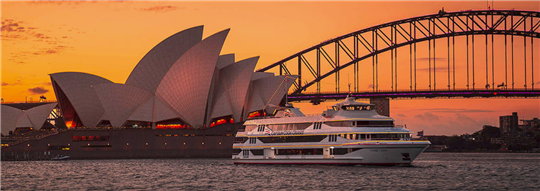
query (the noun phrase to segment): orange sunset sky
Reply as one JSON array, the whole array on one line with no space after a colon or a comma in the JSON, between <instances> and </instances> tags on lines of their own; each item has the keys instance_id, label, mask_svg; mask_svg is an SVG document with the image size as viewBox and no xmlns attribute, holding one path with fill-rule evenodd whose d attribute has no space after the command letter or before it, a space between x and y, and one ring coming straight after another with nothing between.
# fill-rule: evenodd
<instances>
[{"instance_id":1,"label":"orange sunset sky","mask_svg":"<svg viewBox=\"0 0 540 191\"><path fill-rule=\"evenodd\" d=\"M436 13L443 7L448 12L472 9L478 10L487 8L488 4L496 9L508 9L540 11L540 1L459 1L455 2L439 1L354 1L332 2L311 1L293 2L284 1L270 2L242 1L230 2L226 1L200 2L176 1L1 1L2 36L1 41L1 96L5 102L23 102L27 99L37 101L42 94L50 100L56 100L47 74L70 71L84 72L101 76L117 83L123 83L140 59L155 45L172 34L194 26L204 25L204 38L225 29L231 28L221 54L236 53L236 61L259 55L258 69L323 41L371 26L402 19ZM425 130L426 135L447 135L471 133L481 129L483 125L498 125L498 117L516 111L522 120L540 116L540 99L407 99L391 101L391 117L395 118L398 124L405 124L413 131ZM316 106L306 103L293 103L307 114L319 113L336 102L326 102ZM540 53L535 51L534 61L536 73L534 79L527 79L536 83L535 87L540 89ZM369 91L371 76L360 76L360 90ZM390 61L380 57L380 73L387 72ZM333 77L323 83L323 91L333 91ZM408 64L408 48L400 53L400 60ZM426 77L419 77L419 89L427 89ZM404 74L399 83L403 87L408 87L408 74ZM419 58L426 57L427 45L419 49ZM518 43L523 44L523 38L516 38L516 52L522 55L523 50L518 50ZM440 59L446 60L446 50L438 50L437 55L441 55ZM479 62L485 55L480 46L477 50ZM342 91L346 89L347 78L341 78ZM389 86L382 80L380 89L389 90ZM524 81L520 77L516 87L523 87ZM538 38L534 45L534 50L540 50ZM464 88L464 82L456 80L459 88ZM462 71L463 66L457 63L456 72ZM478 44L484 43L483 37L478 37ZM516 63L524 61L522 57L516 57ZM505 59L498 53L495 60ZM419 68L428 63L419 61ZM457 44L464 44L463 40L457 39ZM518 64L515 70L524 71ZM476 79L482 83L482 75ZM497 84L503 81L497 78ZM496 51L500 50L497 43Z\"/></svg>"}]
</instances>

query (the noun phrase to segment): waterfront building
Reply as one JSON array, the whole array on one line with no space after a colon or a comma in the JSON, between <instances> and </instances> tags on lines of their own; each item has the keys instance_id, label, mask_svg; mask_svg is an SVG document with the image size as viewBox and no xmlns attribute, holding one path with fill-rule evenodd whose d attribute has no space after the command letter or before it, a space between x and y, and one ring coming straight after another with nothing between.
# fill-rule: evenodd
<instances>
[{"instance_id":1,"label":"waterfront building","mask_svg":"<svg viewBox=\"0 0 540 191\"><path fill-rule=\"evenodd\" d=\"M66 72L51 74L51 81L60 107L68 128L81 127L125 127L174 128L203 129L213 127L219 124L239 122L250 113L265 110L270 105L278 105L288 89L294 80L283 80L287 78L295 78L290 76L275 76L271 73L253 74L259 57L250 58L235 62L234 54L220 55L221 49L228 33L228 29L202 39L203 26L198 26L175 34L158 44L140 60L124 84L118 84L104 78L90 74L75 72Z\"/></svg>"},{"instance_id":2,"label":"waterfront building","mask_svg":"<svg viewBox=\"0 0 540 191\"><path fill-rule=\"evenodd\" d=\"M295 82L296 76L276 76L272 73L254 72L258 57L236 61L234 54L221 55L221 50L230 29L224 30L203 39L203 26L198 26L177 33L167 38L155 46L140 60L124 83L115 83L102 77L82 72L65 72L50 74L51 81L58 103L58 107L68 130L53 131L43 136L15 140L8 146L2 147L2 160L20 160L49 159L57 154L70 155L73 159L106 158L166 158L189 157L230 157L234 136L239 128L246 119L263 115L272 114L275 108L281 104L288 89Z\"/></svg>"},{"instance_id":3,"label":"waterfront building","mask_svg":"<svg viewBox=\"0 0 540 191\"><path fill-rule=\"evenodd\" d=\"M521 120L523 128L524 131L531 132L540 131L540 119L536 118L532 118L534 119L526 120Z\"/></svg>"},{"instance_id":4,"label":"waterfront building","mask_svg":"<svg viewBox=\"0 0 540 191\"><path fill-rule=\"evenodd\" d=\"M501 134L510 133L516 132L518 128L518 117L517 112L513 112L512 115L502 116L499 117L499 122L500 126Z\"/></svg>"}]
</instances>

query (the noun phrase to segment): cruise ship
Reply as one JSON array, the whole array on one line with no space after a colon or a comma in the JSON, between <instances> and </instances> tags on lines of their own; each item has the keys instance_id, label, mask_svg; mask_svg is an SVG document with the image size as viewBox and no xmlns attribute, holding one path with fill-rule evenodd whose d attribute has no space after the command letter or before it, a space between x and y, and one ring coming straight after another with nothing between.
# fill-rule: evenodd
<instances>
[{"instance_id":1,"label":"cruise ship","mask_svg":"<svg viewBox=\"0 0 540 191\"><path fill-rule=\"evenodd\" d=\"M289 104L285 107L277 108L272 117L264 117L257 119L247 120L237 133L233 147L233 153L232 158L235 164L312 164L345 165L410 165L431 143L426 140L412 140L412 132L405 127L394 124L394 119L380 115L373 109L375 105L357 102L350 95L342 102L336 104L319 115L306 116L298 109Z\"/></svg>"}]
</instances>

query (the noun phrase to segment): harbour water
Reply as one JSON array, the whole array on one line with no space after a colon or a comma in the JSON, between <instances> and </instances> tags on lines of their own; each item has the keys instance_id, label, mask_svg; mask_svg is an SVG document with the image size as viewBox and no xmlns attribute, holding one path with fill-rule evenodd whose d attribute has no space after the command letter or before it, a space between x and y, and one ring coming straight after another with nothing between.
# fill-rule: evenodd
<instances>
[{"instance_id":1,"label":"harbour water","mask_svg":"<svg viewBox=\"0 0 540 191\"><path fill-rule=\"evenodd\" d=\"M56 161L7 161L1 163L1 190L123 190L127 189L146 190L250 190L260 189L273 190L279 189L290 190L354 190L358 189L377 190L432 190L540 190L540 153L422 153L409 167L361 166L328 166L308 165L304 166L276 165L234 165L230 159L159 159L137 160L78 160Z\"/></svg>"}]
</instances>

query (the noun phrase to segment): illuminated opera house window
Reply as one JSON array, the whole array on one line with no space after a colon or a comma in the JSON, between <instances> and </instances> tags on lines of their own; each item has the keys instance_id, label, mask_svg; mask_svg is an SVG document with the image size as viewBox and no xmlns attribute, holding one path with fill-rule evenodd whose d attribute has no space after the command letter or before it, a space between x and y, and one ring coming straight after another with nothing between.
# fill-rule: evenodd
<instances>
[{"instance_id":1,"label":"illuminated opera house window","mask_svg":"<svg viewBox=\"0 0 540 191\"><path fill-rule=\"evenodd\" d=\"M232 116L225 116L227 117L216 118L218 119L213 119L210 125L210 127L212 127L228 123L234 123L234 120Z\"/></svg>"},{"instance_id":2,"label":"illuminated opera house window","mask_svg":"<svg viewBox=\"0 0 540 191\"><path fill-rule=\"evenodd\" d=\"M259 117L263 117L266 116L266 112L263 110L258 110L260 111L255 111L248 114L248 119Z\"/></svg>"},{"instance_id":3,"label":"illuminated opera house window","mask_svg":"<svg viewBox=\"0 0 540 191\"><path fill-rule=\"evenodd\" d=\"M73 141L107 141L109 140L109 136L73 136Z\"/></svg>"}]
</instances>

